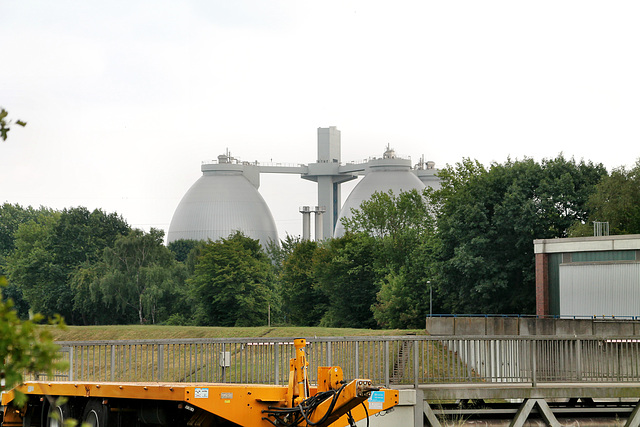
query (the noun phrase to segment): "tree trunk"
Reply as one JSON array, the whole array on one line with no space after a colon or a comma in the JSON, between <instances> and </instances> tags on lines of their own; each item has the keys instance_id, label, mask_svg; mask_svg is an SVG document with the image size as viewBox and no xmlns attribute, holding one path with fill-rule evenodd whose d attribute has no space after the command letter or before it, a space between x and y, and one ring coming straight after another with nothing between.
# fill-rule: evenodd
<instances>
[{"instance_id":1,"label":"tree trunk","mask_svg":"<svg viewBox=\"0 0 640 427\"><path fill-rule=\"evenodd\" d=\"M143 323L143 316L142 299L142 295L140 295L139 298L139 308L138 306L139 319L141 326Z\"/></svg>"}]
</instances>

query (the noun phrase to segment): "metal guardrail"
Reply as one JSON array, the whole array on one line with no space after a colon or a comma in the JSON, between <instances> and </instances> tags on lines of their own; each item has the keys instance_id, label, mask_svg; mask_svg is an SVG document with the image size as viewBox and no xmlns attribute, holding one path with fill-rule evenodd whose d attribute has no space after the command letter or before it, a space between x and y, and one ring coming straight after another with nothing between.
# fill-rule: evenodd
<instances>
[{"instance_id":1,"label":"metal guardrail","mask_svg":"<svg viewBox=\"0 0 640 427\"><path fill-rule=\"evenodd\" d=\"M432 383L529 383L535 386L539 382L640 382L640 341L636 338L578 337L539 337L503 336L464 337L402 336L394 337L308 338L307 357L311 382L315 382L317 366L341 365L346 378L370 378L374 383L387 386L416 386ZM209 382L287 384L289 375L289 359L294 356L293 340L284 338L268 339L193 339L60 342L62 356L68 363L68 370L56 373L53 379L76 381L122 381Z\"/></svg>"}]
</instances>

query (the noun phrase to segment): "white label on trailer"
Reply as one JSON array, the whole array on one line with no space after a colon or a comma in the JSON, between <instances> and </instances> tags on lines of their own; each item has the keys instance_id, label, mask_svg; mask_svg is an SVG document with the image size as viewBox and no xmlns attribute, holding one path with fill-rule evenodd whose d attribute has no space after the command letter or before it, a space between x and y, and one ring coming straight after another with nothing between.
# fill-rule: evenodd
<instances>
[{"instance_id":1,"label":"white label on trailer","mask_svg":"<svg viewBox=\"0 0 640 427\"><path fill-rule=\"evenodd\" d=\"M383 409L383 405L385 398L385 392L383 391L373 391L371 394L370 398L368 400L370 410L371 409L377 409L381 410Z\"/></svg>"},{"instance_id":2,"label":"white label on trailer","mask_svg":"<svg viewBox=\"0 0 640 427\"><path fill-rule=\"evenodd\" d=\"M199 398L208 398L209 396L209 389L207 388L195 388L194 393L194 398L198 399Z\"/></svg>"}]
</instances>

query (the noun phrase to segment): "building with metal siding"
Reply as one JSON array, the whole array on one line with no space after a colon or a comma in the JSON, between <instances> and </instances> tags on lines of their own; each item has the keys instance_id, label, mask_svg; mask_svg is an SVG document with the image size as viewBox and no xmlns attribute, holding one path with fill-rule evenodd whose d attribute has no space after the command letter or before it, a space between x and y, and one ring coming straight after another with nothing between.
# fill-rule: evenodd
<instances>
[{"instance_id":1,"label":"building with metal siding","mask_svg":"<svg viewBox=\"0 0 640 427\"><path fill-rule=\"evenodd\" d=\"M624 235L622 236L600 236L596 237L534 240L534 246L536 261L536 313L541 316L550 315L565 317L610 316L640 316L640 235Z\"/></svg>"}]
</instances>

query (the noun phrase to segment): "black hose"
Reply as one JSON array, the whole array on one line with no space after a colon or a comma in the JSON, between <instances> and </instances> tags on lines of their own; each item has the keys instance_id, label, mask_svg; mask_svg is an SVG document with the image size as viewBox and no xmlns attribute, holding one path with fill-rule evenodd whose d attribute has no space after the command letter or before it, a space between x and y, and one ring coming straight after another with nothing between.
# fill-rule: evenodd
<instances>
[{"instance_id":1,"label":"black hose","mask_svg":"<svg viewBox=\"0 0 640 427\"><path fill-rule=\"evenodd\" d=\"M343 384L337 391L333 390L322 392L308 398L299 404L298 407L292 408L270 407L266 410L261 411L276 420L273 421L268 418L262 418L267 420L273 425L277 427L294 427L298 425L304 420L308 425L313 426L319 425L325 422L332 413L339 396L346 384ZM328 399L331 395L332 400L327 411L318 422L313 422L308 419L319 405ZM287 419L292 416L292 419Z\"/></svg>"}]
</instances>

